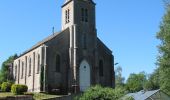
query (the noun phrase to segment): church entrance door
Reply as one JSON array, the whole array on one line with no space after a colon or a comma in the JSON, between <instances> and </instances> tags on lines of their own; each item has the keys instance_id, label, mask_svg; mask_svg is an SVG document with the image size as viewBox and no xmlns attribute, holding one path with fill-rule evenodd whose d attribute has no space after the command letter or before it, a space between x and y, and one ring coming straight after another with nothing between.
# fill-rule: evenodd
<instances>
[{"instance_id":1,"label":"church entrance door","mask_svg":"<svg viewBox=\"0 0 170 100\"><path fill-rule=\"evenodd\" d=\"M79 72L79 79L80 91L85 91L89 86L90 88L90 67L87 61L85 60L83 60L80 65Z\"/></svg>"}]
</instances>

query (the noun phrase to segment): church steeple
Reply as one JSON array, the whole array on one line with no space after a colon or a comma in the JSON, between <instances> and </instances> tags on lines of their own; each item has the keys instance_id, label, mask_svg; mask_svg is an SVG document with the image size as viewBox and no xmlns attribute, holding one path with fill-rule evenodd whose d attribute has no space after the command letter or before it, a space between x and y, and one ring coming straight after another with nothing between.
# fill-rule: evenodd
<instances>
[{"instance_id":1,"label":"church steeple","mask_svg":"<svg viewBox=\"0 0 170 100\"><path fill-rule=\"evenodd\" d=\"M64 5L62 7L62 30L65 29L70 26L75 24L79 26L85 26L93 28L95 28L95 2L94 4L93 0L65 0Z\"/></svg>"}]
</instances>

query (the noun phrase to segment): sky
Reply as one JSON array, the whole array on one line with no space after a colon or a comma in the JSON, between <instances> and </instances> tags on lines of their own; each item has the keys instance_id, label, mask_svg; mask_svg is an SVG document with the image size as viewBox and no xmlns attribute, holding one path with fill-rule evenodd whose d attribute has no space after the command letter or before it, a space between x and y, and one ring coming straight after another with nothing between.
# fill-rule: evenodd
<instances>
[{"instance_id":1,"label":"sky","mask_svg":"<svg viewBox=\"0 0 170 100\"><path fill-rule=\"evenodd\" d=\"M163 16L165 12L164 5L162 0L93 0L96 4L96 25L98 37L112 50L115 59L115 63L119 63L115 67L121 66L123 70L122 72L123 76L127 79L130 73L138 73L144 71L149 74L152 73L157 66L155 65L158 52L157 46L159 45L160 41L156 39L156 34L159 30L159 26ZM19 55L25 51L30 48L39 41L52 34L52 27L55 27L55 32L60 31L61 29L61 6L65 0L0 0L0 65L10 56L16 53Z\"/></svg>"}]
</instances>

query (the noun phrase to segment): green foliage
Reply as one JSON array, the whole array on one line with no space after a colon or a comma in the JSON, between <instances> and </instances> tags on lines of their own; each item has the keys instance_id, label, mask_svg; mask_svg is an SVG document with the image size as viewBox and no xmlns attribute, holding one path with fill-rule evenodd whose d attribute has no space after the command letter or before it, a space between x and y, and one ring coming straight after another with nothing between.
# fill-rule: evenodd
<instances>
[{"instance_id":1,"label":"green foliage","mask_svg":"<svg viewBox=\"0 0 170 100\"><path fill-rule=\"evenodd\" d=\"M144 85L144 90L155 90L160 88L159 83L159 69L156 69L149 77L149 78L145 84Z\"/></svg>"},{"instance_id":2,"label":"green foliage","mask_svg":"<svg viewBox=\"0 0 170 100\"><path fill-rule=\"evenodd\" d=\"M12 79L9 75L10 75L9 72L9 63L10 65L17 56L16 53L14 56L10 56L7 60L3 62L1 67L0 74L0 83L5 82L9 80L13 80Z\"/></svg>"},{"instance_id":3,"label":"green foliage","mask_svg":"<svg viewBox=\"0 0 170 100\"><path fill-rule=\"evenodd\" d=\"M4 92L10 92L12 84L11 82L3 82L1 86L1 90Z\"/></svg>"},{"instance_id":4,"label":"green foliage","mask_svg":"<svg viewBox=\"0 0 170 100\"><path fill-rule=\"evenodd\" d=\"M146 80L148 81L144 84L144 90L154 90L153 87L154 89L153 84L150 80Z\"/></svg>"},{"instance_id":5,"label":"green foliage","mask_svg":"<svg viewBox=\"0 0 170 100\"><path fill-rule=\"evenodd\" d=\"M146 81L146 77L145 73L140 73L138 74L130 74L129 78L127 80L126 87L129 92L137 92L143 89L143 85L144 85Z\"/></svg>"},{"instance_id":6,"label":"green foliage","mask_svg":"<svg viewBox=\"0 0 170 100\"><path fill-rule=\"evenodd\" d=\"M125 78L123 77L122 76L122 67L118 66L115 71L115 83L116 87L123 86L124 86L124 82Z\"/></svg>"},{"instance_id":7,"label":"green foliage","mask_svg":"<svg viewBox=\"0 0 170 100\"><path fill-rule=\"evenodd\" d=\"M170 6L167 6L167 10L166 8L167 11L163 18L162 22L160 26L160 30L157 34L157 38L161 41L160 45L158 47L159 51L159 55L157 60L157 64L159 65L160 83L160 87L162 91L163 90L166 93L170 95L170 65L169 60L170 62ZM170 1L168 0L166 0L169 5L170 3Z\"/></svg>"},{"instance_id":8,"label":"green foliage","mask_svg":"<svg viewBox=\"0 0 170 100\"><path fill-rule=\"evenodd\" d=\"M76 100L117 100L123 96L125 92L123 88L118 88L114 89L110 88L104 88L98 85L95 86L88 89L86 90L88 91L84 91L86 92L79 97L73 98Z\"/></svg>"},{"instance_id":9,"label":"green foliage","mask_svg":"<svg viewBox=\"0 0 170 100\"><path fill-rule=\"evenodd\" d=\"M0 82L0 89L1 91L1 86L2 84Z\"/></svg>"},{"instance_id":10,"label":"green foliage","mask_svg":"<svg viewBox=\"0 0 170 100\"><path fill-rule=\"evenodd\" d=\"M24 92L27 92L28 88L26 85L14 84L13 84L11 88L11 92L17 95L22 94L24 94Z\"/></svg>"},{"instance_id":11,"label":"green foliage","mask_svg":"<svg viewBox=\"0 0 170 100\"><path fill-rule=\"evenodd\" d=\"M136 100L132 97L126 97L125 100Z\"/></svg>"}]
</instances>

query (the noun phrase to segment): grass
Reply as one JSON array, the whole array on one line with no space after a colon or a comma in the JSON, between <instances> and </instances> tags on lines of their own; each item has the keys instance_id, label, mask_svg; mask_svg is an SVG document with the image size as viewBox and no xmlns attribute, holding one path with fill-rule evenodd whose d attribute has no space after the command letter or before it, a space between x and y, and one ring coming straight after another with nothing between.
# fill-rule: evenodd
<instances>
[{"instance_id":1,"label":"grass","mask_svg":"<svg viewBox=\"0 0 170 100\"><path fill-rule=\"evenodd\" d=\"M36 100L39 100L53 98L60 97L63 95L54 95L43 93L25 93L28 94L33 94L33 98ZM16 96L16 95L10 92L0 92L0 98L4 98L8 96ZM18 96L19 96L19 95L18 94Z\"/></svg>"},{"instance_id":2,"label":"grass","mask_svg":"<svg viewBox=\"0 0 170 100\"><path fill-rule=\"evenodd\" d=\"M35 100L39 100L52 98L61 97L61 95L54 95L42 93L34 93L33 99L34 97Z\"/></svg>"},{"instance_id":3,"label":"grass","mask_svg":"<svg viewBox=\"0 0 170 100\"><path fill-rule=\"evenodd\" d=\"M0 97L4 97L11 96L16 96L12 93L8 92L0 92Z\"/></svg>"}]
</instances>

